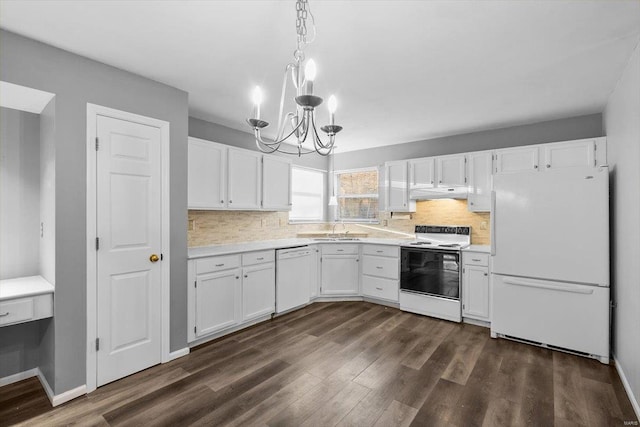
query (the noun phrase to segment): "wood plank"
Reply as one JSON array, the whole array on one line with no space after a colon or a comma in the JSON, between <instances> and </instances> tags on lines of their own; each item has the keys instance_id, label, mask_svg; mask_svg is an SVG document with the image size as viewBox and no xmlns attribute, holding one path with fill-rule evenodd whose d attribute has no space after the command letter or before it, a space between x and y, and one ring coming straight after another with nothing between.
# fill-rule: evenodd
<instances>
[{"instance_id":1,"label":"wood plank","mask_svg":"<svg viewBox=\"0 0 640 427\"><path fill-rule=\"evenodd\" d=\"M374 425L374 427L381 427L396 426L400 427L405 426L409 426L418 412L418 410L394 400L387 408L382 415Z\"/></svg>"},{"instance_id":2,"label":"wood plank","mask_svg":"<svg viewBox=\"0 0 640 427\"><path fill-rule=\"evenodd\" d=\"M336 424L358 404L371 390L354 382L348 382L344 388L325 403L318 408L301 426L306 427L316 426L321 427Z\"/></svg>"},{"instance_id":3,"label":"wood plank","mask_svg":"<svg viewBox=\"0 0 640 427\"><path fill-rule=\"evenodd\" d=\"M574 422L580 425L588 425L588 410L583 392L582 378L579 367L575 362L574 357L564 353L556 352L553 356L553 374L554 396L554 414L556 422L562 420Z\"/></svg>"}]
</instances>

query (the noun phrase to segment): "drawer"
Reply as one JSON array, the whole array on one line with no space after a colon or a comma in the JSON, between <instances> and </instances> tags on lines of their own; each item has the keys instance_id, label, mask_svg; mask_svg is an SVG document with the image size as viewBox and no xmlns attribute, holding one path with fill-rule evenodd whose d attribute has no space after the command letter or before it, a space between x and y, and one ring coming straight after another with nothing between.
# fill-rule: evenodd
<instances>
[{"instance_id":1,"label":"drawer","mask_svg":"<svg viewBox=\"0 0 640 427\"><path fill-rule=\"evenodd\" d=\"M0 326L25 322L36 320L53 316L53 293L13 299L0 302Z\"/></svg>"},{"instance_id":2,"label":"drawer","mask_svg":"<svg viewBox=\"0 0 640 427\"><path fill-rule=\"evenodd\" d=\"M240 255L227 255L225 256L221 256L205 258L196 260L196 273L197 275L240 267Z\"/></svg>"},{"instance_id":3,"label":"drawer","mask_svg":"<svg viewBox=\"0 0 640 427\"><path fill-rule=\"evenodd\" d=\"M356 244L343 244L328 244L322 245L322 255L351 255L359 253L359 246Z\"/></svg>"},{"instance_id":4,"label":"drawer","mask_svg":"<svg viewBox=\"0 0 640 427\"><path fill-rule=\"evenodd\" d=\"M362 281L362 294L366 296L388 300L398 302L398 292L399 288L397 280L386 279L368 276L364 275Z\"/></svg>"},{"instance_id":5,"label":"drawer","mask_svg":"<svg viewBox=\"0 0 640 427\"><path fill-rule=\"evenodd\" d=\"M394 257L399 258L399 246L383 245L363 245L363 255L374 255L379 256Z\"/></svg>"},{"instance_id":6,"label":"drawer","mask_svg":"<svg viewBox=\"0 0 640 427\"><path fill-rule=\"evenodd\" d=\"M392 258L368 255L363 255L362 274L398 280L399 276L399 260L396 258Z\"/></svg>"},{"instance_id":7,"label":"drawer","mask_svg":"<svg viewBox=\"0 0 640 427\"><path fill-rule=\"evenodd\" d=\"M258 264L266 263L275 261L275 250L267 250L265 251L251 252L242 254L242 266L248 266Z\"/></svg>"},{"instance_id":8,"label":"drawer","mask_svg":"<svg viewBox=\"0 0 640 427\"><path fill-rule=\"evenodd\" d=\"M463 263L466 265L470 265L489 266L489 254L485 253L471 252L464 252L463 259Z\"/></svg>"}]
</instances>

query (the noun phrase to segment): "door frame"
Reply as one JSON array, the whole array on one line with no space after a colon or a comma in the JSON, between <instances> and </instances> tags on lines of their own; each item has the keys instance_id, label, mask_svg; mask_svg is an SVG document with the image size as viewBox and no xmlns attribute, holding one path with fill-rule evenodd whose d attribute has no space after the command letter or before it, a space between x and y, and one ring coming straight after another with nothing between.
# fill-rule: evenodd
<instances>
[{"instance_id":1,"label":"door frame","mask_svg":"<svg viewBox=\"0 0 640 427\"><path fill-rule=\"evenodd\" d=\"M86 227L87 303L86 380L87 392L93 392L97 387L97 353L95 346L97 335L97 253L96 249L97 219L97 184L96 180L97 166L97 157L95 153L95 143L97 135L97 117L101 116L128 121L158 128L161 134L161 230L162 234L161 251L164 259L161 266L161 363L169 362L170 358L170 219L170 178L170 123L165 121L114 109L94 104L87 103L87 130L86 153L87 180L86 195Z\"/></svg>"}]
</instances>

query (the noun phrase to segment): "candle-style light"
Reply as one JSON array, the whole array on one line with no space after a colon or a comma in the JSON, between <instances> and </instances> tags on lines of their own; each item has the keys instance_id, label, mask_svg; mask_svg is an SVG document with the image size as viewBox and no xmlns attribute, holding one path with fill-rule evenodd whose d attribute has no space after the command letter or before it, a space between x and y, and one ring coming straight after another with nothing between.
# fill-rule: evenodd
<instances>
[{"instance_id":1,"label":"candle-style light","mask_svg":"<svg viewBox=\"0 0 640 427\"><path fill-rule=\"evenodd\" d=\"M262 92L259 86L256 86L253 92L252 98L254 103L253 116L254 119L259 120L260 118L260 106L262 102Z\"/></svg>"},{"instance_id":2,"label":"candle-style light","mask_svg":"<svg viewBox=\"0 0 640 427\"><path fill-rule=\"evenodd\" d=\"M330 115L329 120L329 124L331 125L335 125L335 112L337 108L337 100L334 94L329 97L328 104L328 108Z\"/></svg>"},{"instance_id":3,"label":"candle-style light","mask_svg":"<svg viewBox=\"0 0 640 427\"><path fill-rule=\"evenodd\" d=\"M313 83L315 79L317 72L315 61L313 59L309 59L306 63L304 73L306 84L306 95L313 95Z\"/></svg>"}]
</instances>

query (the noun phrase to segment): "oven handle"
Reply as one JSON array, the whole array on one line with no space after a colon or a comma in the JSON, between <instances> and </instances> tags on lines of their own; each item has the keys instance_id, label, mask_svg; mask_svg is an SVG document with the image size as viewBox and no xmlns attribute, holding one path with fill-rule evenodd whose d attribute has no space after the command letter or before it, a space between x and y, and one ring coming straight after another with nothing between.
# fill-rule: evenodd
<instances>
[{"instance_id":1,"label":"oven handle","mask_svg":"<svg viewBox=\"0 0 640 427\"><path fill-rule=\"evenodd\" d=\"M584 294L593 294L593 289L589 289L579 288L569 286L549 285L544 284L530 281L514 279L506 279L506 278L502 280L506 284L518 286L530 287L546 289L573 293Z\"/></svg>"},{"instance_id":2,"label":"oven handle","mask_svg":"<svg viewBox=\"0 0 640 427\"><path fill-rule=\"evenodd\" d=\"M496 213L496 192L491 190L491 200L490 223L490 240L491 256L496 256L495 227L496 221L495 222Z\"/></svg>"}]
</instances>

